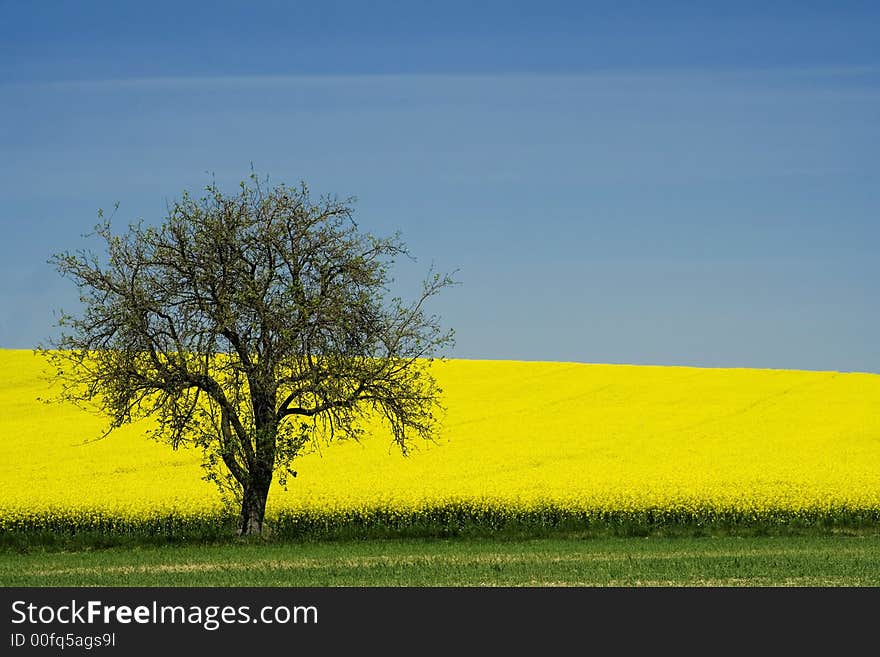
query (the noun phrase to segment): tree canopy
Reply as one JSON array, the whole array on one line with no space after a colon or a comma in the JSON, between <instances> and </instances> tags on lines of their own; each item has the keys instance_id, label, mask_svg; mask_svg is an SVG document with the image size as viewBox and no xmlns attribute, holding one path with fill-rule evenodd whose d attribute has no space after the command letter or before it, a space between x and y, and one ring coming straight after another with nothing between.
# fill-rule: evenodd
<instances>
[{"instance_id":1,"label":"tree canopy","mask_svg":"<svg viewBox=\"0 0 880 657\"><path fill-rule=\"evenodd\" d=\"M79 287L81 307L77 313L60 313L60 335L43 351L54 364L62 399L97 410L109 417L109 431L145 417L155 418L152 435L175 446L186 444L202 447L207 478L236 493L242 505L238 533L261 533L267 497L274 476L285 485L295 458L311 446L337 438L360 438L365 417L381 417L393 440L405 454L413 438L431 439L436 433L441 392L429 368L431 360L452 344L453 332L442 327L438 317L425 311L426 301L454 282L450 275L429 271L420 293L408 303L390 295L394 258L410 255L398 234L382 238L361 231L353 217L353 200L325 196L313 202L306 184L270 186L253 175L232 194L224 194L213 182L200 199L186 192L172 204L160 226L136 222L117 234L102 213L94 235L104 242L101 254L85 250L55 254L50 261Z\"/></svg>"}]
</instances>

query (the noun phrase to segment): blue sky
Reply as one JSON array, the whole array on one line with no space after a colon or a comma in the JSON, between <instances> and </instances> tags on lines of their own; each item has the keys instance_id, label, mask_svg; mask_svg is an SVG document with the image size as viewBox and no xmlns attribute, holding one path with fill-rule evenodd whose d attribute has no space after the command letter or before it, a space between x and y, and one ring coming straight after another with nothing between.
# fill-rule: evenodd
<instances>
[{"instance_id":1,"label":"blue sky","mask_svg":"<svg viewBox=\"0 0 880 657\"><path fill-rule=\"evenodd\" d=\"M386 234L399 228L419 261L399 266L400 288L406 293L432 261L439 269L458 269L461 282L433 306L458 333L454 357L871 371L880 372L877 244L880 236L880 9L870 3L703 3L697 10L686 3L399 3L0 3L0 224L0 347L29 348L52 333L52 308L75 308L76 292L45 263L50 253L80 246L99 209L120 202L119 219L161 220L167 201L209 183L211 171L221 185L232 186L254 167L276 181L306 181L315 192L357 196L356 217L369 230Z\"/></svg>"}]
</instances>

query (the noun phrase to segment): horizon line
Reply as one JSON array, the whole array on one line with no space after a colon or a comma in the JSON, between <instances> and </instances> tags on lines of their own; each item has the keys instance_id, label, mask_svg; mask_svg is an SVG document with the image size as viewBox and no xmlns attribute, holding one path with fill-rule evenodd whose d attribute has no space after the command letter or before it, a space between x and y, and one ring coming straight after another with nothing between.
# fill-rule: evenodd
<instances>
[{"instance_id":1,"label":"horizon line","mask_svg":"<svg viewBox=\"0 0 880 657\"><path fill-rule=\"evenodd\" d=\"M621 361L615 362L609 361L551 360L539 358L515 358L501 357L497 358L473 357L436 356L430 359L436 362L463 361L479 363L516 363L595 366L684 369L719 370L744 370L774 372L803 372L819 374L860 374L880 376L880 372L874 372L867 370L827 369L783 367L729 365L704 365L664 363L664 364ZM41 347L6 347L0 346L0 352L31 352L35 357L41 351ZM54 348L46 351L56 351Z\"/></svg>"}]
</instances>

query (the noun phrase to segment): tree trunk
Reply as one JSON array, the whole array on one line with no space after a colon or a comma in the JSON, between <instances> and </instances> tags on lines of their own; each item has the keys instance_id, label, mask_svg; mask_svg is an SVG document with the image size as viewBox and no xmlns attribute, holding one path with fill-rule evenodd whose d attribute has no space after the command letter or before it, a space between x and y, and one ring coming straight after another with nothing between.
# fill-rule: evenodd
<instances>
[{"instance_id":1,"label":"tree trunk","mask_svg":"<svg viewBox=\"0 0 880 657\"><path fill-rule=\"evenodd\" d=\"M239 535L262 534L267 497L273 477L273 470L275 459L277 420L274 409L275 405L274 394L268 392L263 380L249 373L248 377L251 393L256 431L254 437L254 459L249 468L249 480L243 491L242 507L238 531Z\"/></svg>"},{"instance_id":2,"label":"tree trunk","mask_svg":"<svg viewBox=\"0 0 880 657\"><path fill-rule=\"evenodd\" d=\"M245 489L243 494L241 511L238 530L238 535L258 535L262 533L265 510L269 489L269 485L260 485L250 484Z\"/></svg>"}]
</instances>

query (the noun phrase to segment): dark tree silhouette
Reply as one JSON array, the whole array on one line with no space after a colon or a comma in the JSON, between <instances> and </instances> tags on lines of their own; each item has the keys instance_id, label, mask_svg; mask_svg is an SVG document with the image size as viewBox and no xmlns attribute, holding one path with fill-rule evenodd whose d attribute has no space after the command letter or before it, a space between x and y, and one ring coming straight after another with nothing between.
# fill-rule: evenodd
<instances>
[{"instance_id":1,"label":"dark tree silhouette","mask_svg":"<svg viewBox=\"0 0 880 657\"><path fill-rule=\"evenodd\" d=\"M404 454L413 437L430 439L436 430L440 392L428 366L452 340L452 331L441 328L438 318L425 312L425 301L453 283L451 277L430 272L419 295L410 304L388 296L394 257L409 255L399 236L379 238L361 232L352 218L352 201L323 197L313 204L306 186L269 186L253 175L233 195L225 195L212 183L200 200L186 193L170 206L164 222L158 227L137 223L116 235L102 213L94 234L103 240L107 252L76 251L57 254L50 261L79 287L82 309L77 315L61 313L59 337L41 351L54 363L62 400L95 409L109 417L109 431L148 415L156 419L152 434L176 447L187 442L204 448L206 477L236 492L241 502L239 534L262 533L267 496L274 476L286 485L294 458L317 441L360 437L364 417L379 415Z\"/></svg>"}]
</instances>

